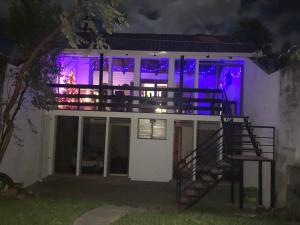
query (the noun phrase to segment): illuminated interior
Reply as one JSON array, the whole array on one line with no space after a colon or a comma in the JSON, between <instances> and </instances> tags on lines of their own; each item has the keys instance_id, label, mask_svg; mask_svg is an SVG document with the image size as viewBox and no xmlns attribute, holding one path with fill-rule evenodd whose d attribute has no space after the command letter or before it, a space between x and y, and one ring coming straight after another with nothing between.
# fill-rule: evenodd
<instances>
[{"instance_id":1,"label":"illuminated interior","mask_svg":"<svg viewBox=\"0 0 300 225\"><path fill-rule=\"evenodd\" d=\"M183 74L183 88L220 89L224 89L234 108L235 114L240 114L240 105L243 70L243 61L216 61L200 60L198 69L196 67L196 59L184 59ZM62 72L57 81L60 84L70 84L99 85L100 57L86 57L80 56L62 55L59 59L63 68ZM134 72L135 62L135 58L114 56L116 57L111 57L112 61L110 63L108 57L104 57L103 85L124 86L134 86L135 76ZM141 87L161 87L166 88L170 84L168 76L169 72L169 58L141 58L140 71L138 75ZM172 81L172 87L180 88L180 58L175 59L174 78ZM168 97L168 92L147 90L140 93L141 97ZM211 98L219 98L219 96L213 96L209 93L198 93L198 94L186 92L182 97L189 98L194 98L196 97L204 99ZM99 95L99 89L90 88L80 88L80 94ZM61 94L78 94L78 88L60 88L56 91ZM132 96L134 91L126 90L116 90L110 94L119 95ZM67 98L59 98L58 101L63 102L76 102L78 99L69 97ZM100 101L96 98L81 98L79 102L95 102ZM70 106L60 105L59 109L79 109L75 106ZM95 110L95 106L79 106L83 110ZM154 111L158 113L164 113L167 111L158 106ZM198 106L202 106L209 107L211 103L199 103ZM199 110L198 114L209 114L211 113ZM167 102L160 102L161 106L167 104ZM109 67L111 67L111 72L109 72Z\"/></svg>"}]
</instances>

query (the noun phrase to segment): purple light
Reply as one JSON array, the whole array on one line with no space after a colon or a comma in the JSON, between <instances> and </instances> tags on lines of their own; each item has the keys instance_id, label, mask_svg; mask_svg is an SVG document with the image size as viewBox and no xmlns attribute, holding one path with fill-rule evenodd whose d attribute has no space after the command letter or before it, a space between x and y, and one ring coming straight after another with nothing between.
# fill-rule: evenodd
<instances>
[{"instance_id":1,"label":"purple light","mask_svg":"<svg viewBox=\"0 0 300 225\"><path fill-rule=\"evenodd\" d=\"M216 72L216 66L214 65L207 67L209 66L204 65L200 65L199 71L199 75L205 76L209 74L215 74Z\"/></svg>"},{"instance_id":2,"label":"purple light","mask_svg":"<svg viewBox=\"0 0 300 225\"><path fill-rule=\"evenodd\" d=\"M163 58L161 59L142 59L141 62L141 67L140 72L143 73L152 73L156 74L163 73L168 73L169 66L169 62L168 59Z\"/></svg>"},{"instance_id":3,"label":"purple light","mask_svg":"<svg viewBox=\"0 0 300 225\"><path fill-rule=\"evenodd\" d=\"M195 73L196 64L196 60L192 59L185 59L184 62L184 69L183 73L186 74L191 74ZM175 64L175 72L178 74L180 74L180 59L176 59Z\"/></svg>"},{"instance_id":4,"label":"purple light","mask_svg":"<svg viewBox=\"0 0 300 225\"><path fill-rule=\"evenodd\" d=\"M184 62L184 66L183 75L184 73L183 80L183 87L186 88L193 88L194 86L195 76L196 64L196 60L194 59L185 59ZM180 59L176 59L175 63L175 67L174 82L177 87L179 87L180 83ZM185 94L187 94L186 92Z\"/></svg>"}]
</instances>

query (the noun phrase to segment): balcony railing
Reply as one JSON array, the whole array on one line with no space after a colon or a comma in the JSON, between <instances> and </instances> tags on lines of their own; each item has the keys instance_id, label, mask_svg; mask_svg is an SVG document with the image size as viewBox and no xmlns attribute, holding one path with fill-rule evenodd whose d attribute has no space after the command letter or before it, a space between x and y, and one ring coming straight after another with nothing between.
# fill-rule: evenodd
<instances>
[{"instance_id":1,"label":"balcony railing","mask_svg":"<svg viewBox=\"0 0 300 225\"><path fill-rule=\"evenodd\" d=\"M188 88L140 87L131 86L91 85L52 84L48 86L54 89L54 99L49 100L48 104L54 107L52 109L73 110L113 111L116 112L134 112L157 113L199 114L210 115L220 115L226 111L235 114L236 110L236 101L228 101L222 89L210 89Z\"/></svg>"}]
</instances>

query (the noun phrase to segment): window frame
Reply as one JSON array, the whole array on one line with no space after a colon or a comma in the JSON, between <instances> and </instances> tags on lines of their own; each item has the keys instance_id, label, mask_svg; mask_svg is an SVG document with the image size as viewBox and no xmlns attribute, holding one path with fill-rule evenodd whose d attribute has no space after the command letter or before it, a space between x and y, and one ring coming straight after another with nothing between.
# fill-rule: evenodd
<instances>
[{"instance_id":1,"label":"window frame","mask_svg":"<svg viewBox=\"0 0 300 225\"><path fill-rule=\"evenodd\" d=\"M137 135L137 139L154 140L167 140L167 119L161 119L145 118L138 118ZM160 138L156 137L153 137L154 131L153 127L154 129L153 122L151 121L157 122L155 121L160 120L165 122L165 133L164 137ZM140 120L149 120L151 124L151 134L149 138L143 137L140 136Z\"/></svg>"}]
</instances>

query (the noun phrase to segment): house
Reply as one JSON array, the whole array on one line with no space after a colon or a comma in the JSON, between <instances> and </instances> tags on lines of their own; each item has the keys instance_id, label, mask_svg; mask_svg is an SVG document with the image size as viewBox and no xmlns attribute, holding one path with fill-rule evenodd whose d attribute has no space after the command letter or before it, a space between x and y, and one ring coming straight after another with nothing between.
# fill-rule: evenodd
<instances>
[{"instance_id":1,"label":"house","mask_svg":"<svg viewBox=\"0 0 300 225\"><path fill-rule=\"evenodd\" d=\"M254 45L235 42L227 37L204 35L173 35L116 33L106 38L111 49L100 52L86 49L65 49L59 59L64 69L58 79L49 84L55 94L49 101L52 110L46 111L33 110L22 115L30 118L36 132L32 133L18 131L29 149L25 152L13 142L0 168L17 180L30 184L55 173L72 175L76 176L90 174L97 176L125 176L133 180L167 182L177 179L179 204L192 205L196 199L218 184L223 178L231 182L233 192L237 181L240 185L240 206L242 206L243 187L259 187L259 202L267 207L274 206L275 197L274 170L275 129L272 117L277 108L274 91L278 82L278 77L268 75L255 64L251 58L258 54ZM23 119L21 125L23 129L30 129ZM20 163L18 169L11 165L16 161ZM198 180L202 181L198 188L193 184ZM235 175L225 177L224 172ZM198 190L205 188L204 193ZM185 189L185 183L189 188Z\"/></svg>"}]
</instances>

